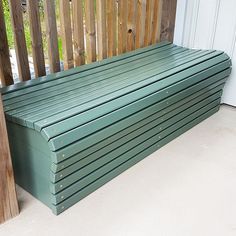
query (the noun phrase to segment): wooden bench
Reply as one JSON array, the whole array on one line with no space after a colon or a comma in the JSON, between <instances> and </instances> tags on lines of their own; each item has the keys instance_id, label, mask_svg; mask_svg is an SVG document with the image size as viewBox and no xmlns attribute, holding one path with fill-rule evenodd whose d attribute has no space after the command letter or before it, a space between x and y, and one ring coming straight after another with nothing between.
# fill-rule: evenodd
<instances>
[{"instance_id":1,"label":"wooden bench","mask_svg":"<svg viewBox=\"0 0 236 236\"><path fill-rule=\"evenodd\" d=\"M2 89L4 109L6 115L16 181L21 186L52 209L55 214L59 214L107 182L161 147L219 110L223 86L231 70L231 62L228 56L221 51L197 50L192 50L176 46L166 42L151 46L98 62L16 85L8 87Z\"/></svg>"}]
</instances>

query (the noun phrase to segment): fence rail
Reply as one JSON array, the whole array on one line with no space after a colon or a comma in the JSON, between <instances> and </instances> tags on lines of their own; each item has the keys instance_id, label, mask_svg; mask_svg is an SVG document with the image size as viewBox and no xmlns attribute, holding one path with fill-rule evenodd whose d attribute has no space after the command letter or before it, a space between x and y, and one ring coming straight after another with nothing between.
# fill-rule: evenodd
<instances>
[{"instance_id":1,"label":"fence rail","mask_svg":"<svg viewBox=\"0 0 236 236\"><path fill-rule=\"evenodd\" d=\"M61 70L60 65L58 37L59 30L62 42L63 62L65 70L88 63L116 55L164 40L172 41L175 21L176 0L54 0L43 0L43 5L44 23L40 22L39 7L38 1L27 0L27 9L30 28L32 54L36 78L45 75L45 59L47 55L51 74ZM9 0L11 17L17 60L19 80L23 81L31 79L23 20L22 15L21 0ZM9 50L7 40L2 3L3 0L0 0L0 78L2 86L13 84L12 74L9 56ZM46 56L43 49L42 28L46 29L47 45L47 54ZM56 8L59 7L59 22L57 19Z\"/></svg>"}]
</instances>

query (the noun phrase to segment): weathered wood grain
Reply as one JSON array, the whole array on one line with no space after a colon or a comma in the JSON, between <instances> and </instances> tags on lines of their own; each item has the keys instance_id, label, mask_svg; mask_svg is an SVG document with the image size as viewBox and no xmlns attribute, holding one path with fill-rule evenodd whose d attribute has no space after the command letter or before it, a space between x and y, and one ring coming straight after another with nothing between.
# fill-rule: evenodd
<instances>
[{"instance_id":1,"label":"weathered wood grain","mask_svg":"<svg viewBox=\"0 0 236 236\"><path fill-rule=\"evenodd\" d=\"M73 53L72 38L71 18L70 9L70 1L68 0L61 0L59 1L60 11L60 18L61 28L60 26L62 41L63 57L64 69L66 70L74 67Z\"/></svg>"},{"instance_id":2,"label":"weathered wood grain","mask_svg":"<svg viewBox=\"0 0 236 236\"><path fill-rule=\"evenodd\" d=\"M6 32L6 28L4 18L3 10L2 1L0 1L0 79L2 86L10 85L14 83L13 79L12 74L10 59L9 54L9 50Z\"/></svg>"},{"instance_id":3,"label":"weathered wood grain","mask_svg":"<svg viewBox=\"0 0 236 236\"><path fill-rule=\"evenodd\" d=\"M86 48L87 62L90 63L96 61L96 38L95 19L95 15L94 0L85 0L84 4L85 12L85 19L86 37Z\"/></svg>"},{"instance_id":4,"label":"weathered wood grain","mask_svg":"<svg viewBox=\"0 0 236 236\"><path fill-rule=\"evenodd\" d=\"M154 7L155 11L153 12L153 16L152 29L151 36L152 44L154 44L158 42L160 42L160 38L161 24L161 12L163 0L154 0Z\"/></svg>"},{"instance_id":5,"label":"weathered wood grain","mask_svg":"<svg viewBox=\"0 0 236 236\"><path fill-rule=\"evenodd\" d=\"M83 1L81 0L72 0L72 4L73 26L73 37L74 55L75 65L78 66L85 64L85 57L84 38L84 34L83 7Z\"/></svg>"},{"instance_id":6,"label":"weathered wood grain","mask_svg":"<svg viewBox=\"0 0 236 236\"><path fill-rule=\"evenodd\" d=\"M161 35L160 37L161 41L167 40L168 41L172 42L173 40L174 34L175 22L176 12L177 0L163 0L162 6L161 29Z\"/></svg>"},{"instance_id":7,"label":"weathered wood grain","mask_svg":"<svg viewBox=\"0 0 236 236\"><path fill-rule=\"evenodd\" d=\"M17 200L15 187L14 176L12 166L10 151L9 147L7 131L6 126L4 113L3 108L1 94L0 96L0 223L2 223L9 219L14 217L19 214L19 210Z\"/></svg>"},{"instance_id":8,"label":"weathered wood grain","mask_svg":"<svg viewBox=\"0 0 236 236\"><path fill-rule=\"evenodd\" d=\"M151 38L152 22L153 5L153 0L147 0L146 10L145 27L144 43L144 47L145 46L151 45Z\"/></svg>"},{"instance_id":9,"label":"weathered wood grain","mask_svg":"<svg viewBox=\"0 0 236 236\"><path fill-rule=\"evenodd\" d=\"M136 23L136 32L135 47L136 49L144 46L144 35L145 25L146 7L146 0L138 0L137 5Z\"/></svg>"},{"instance_id":10,"label":"weathered wood grain","mask_svg":"<svg viewBox=\"0 0 236 236\"><path fill-rule=\"evenodd\" d=\"M58 39L57 28L55 10L55 2L51 0L44 0L45 18L46 24L46 28L47 34L46 32L48 44L48 55L49 59L50 71L52 73L60 71L60 62L58 44Z\"/></svg>"},{"instance_id":11,"label":"weathered wood grain","mask_svg":"<svg viewBox=\"0 0 236 236\"><path fill-rule=\"evenodd\" d=\"M106 58L107 56L107 46L106 27L106 0L96 0L96 4L97 20L97 32L98 50L98 59L101 60Z\"/></svg>"},{"instance_id":12,"label":"weathered wood grain","mask_svg":"<svg viewBox=\"0 0 236 236\"><path fill-rule=\"evenodd\" d=\"M126 38L127 32L127 28L128 10L128 1L125 1L121 0L119 1L118 2L118 54L120 54L126 52L127 48L127 42Z\"/></svg>"},{"instance_id":13,"label":"weathered wood grain","mask_svg":"<svg viewBox=\"0 0 236 236\"><path fill-rule=\"evenodd\" d=\"M35 78L36 77L44 76L46 74L45 65L44 53L43 49L42 34L40 22L39 10L39 6L37 1L27 0L27 7L29 16L29 20L31 37L32 51L35 74Z\"/></svg>"},{"instance_id":14,"label":"weathered wood grain","mask_svg":"<svg viewBox=\"0 0 236 236\"><path fill-rule=\"evenodd\" d=\"M60 0L56 1L44 0L44 5L48 55L49 64L51 73L60 71L60 58L58 44L58 34L57 30L60 29L59 35L62 39L62 44L64 68L67 69L84 64L91 62L113 56L164 40L172 41L174 30L176 6L176 0L130 0L126 1L120 0ZM20 80L26 80L30 79L30 74L24 30L22 13L20 5L20 0L9 0L14 31L17 58ZM43 47L38 5L37 1L26 0L29 14L33 58L36 77L45 75L45 61ZM3 85L8 85L13 83L11 71L9 64L9 52L7 42L4 23L2 19L0 23L1 30L0 37L1 43L0 47L1 61L5 66L0 66L0 70L1 80ZM59 17L60 15L60 28L57 29L55 3L60 4Z\"/></svg>"},{"instance_id":15,"label":"weathered wood grain","mask_svg":"<svg viewBox=\"0 0 236 236\"><path fill-rule=\"evenodd\" d=\"M14 34L15 48L17 61L19 76L20 81L24 81L32 79L31 78L29 66L28 55L25 38L23 20L21 8L21 4L20 0L9 0L10 11L11 15L12 26Z\"/></svg>"},{"instance_id":16,"label":"weathered wood grain","mask_svg":"<svg viewBox=\"0 0 236 236\"><path fill-rule=\"evenodd\" d=\"M116 0L107 0L107 29L108 47L108 57L115 56L117 53L117 33L116 35L117 29L117 11Z\"/></svg>"},{"instance_id":17,"label":"weathered wood grain","mask_svg":"<svg viewBox=\"0 0 236 236\"><path fill-rule=\"evenodd\" d=\"M127 51L131 51L135 49L135 44L136 30L135 25L136 27L135 21L136 17L137 5L138 0L131 0L129 1L128 2L128 11L127 28Z\"/></svg>"}]
</instances>

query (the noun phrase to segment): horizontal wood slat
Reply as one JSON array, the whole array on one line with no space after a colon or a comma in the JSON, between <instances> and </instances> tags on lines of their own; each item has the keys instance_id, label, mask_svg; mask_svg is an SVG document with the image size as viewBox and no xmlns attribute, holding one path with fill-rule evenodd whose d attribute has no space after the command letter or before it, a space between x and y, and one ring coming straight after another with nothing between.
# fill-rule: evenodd
<instances>
[{"instance_id":1,"label":"horizontal wood slat","mask_svg":"<svg viewBox=\"0 0 236 236\"><path fill-rule=\"evenodd\" d=\"M33 86L23 86L11 91L3 90L4 109L8 124L8 128L11 145L12 156L17 178L20 185L52 209L55 214L59 214L119 174L175 138L215 112L219 109L222 90L228 76L231 72L231 60L224 52L213 50L197 50L180 47L167 42L157 44L78 68L70 70L71 73L65 72L57 73L58 77L46 82L40 79Z\"/></svg>"}]
</instances>

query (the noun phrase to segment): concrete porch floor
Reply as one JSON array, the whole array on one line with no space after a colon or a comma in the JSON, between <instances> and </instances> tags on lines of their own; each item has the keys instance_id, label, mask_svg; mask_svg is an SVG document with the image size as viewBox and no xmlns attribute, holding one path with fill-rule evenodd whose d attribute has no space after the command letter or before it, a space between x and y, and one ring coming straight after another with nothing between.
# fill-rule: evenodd
<instances>
[{"instance_id":1,"label":"concrete porch floor","mask_svg":"<svg viewBox=\"0 0 236 236\"><path fill-rule=\"evenodd\" d=\"M0 236L29 236L65 235L98 236L159 236L231 236L236 235L236 108L223 105L218 113L203 122L156 152L81 201L59 216L54 216L49 209L19 187L18 195L22 214L0 226Z\"/></svg>"}]
</instances>

